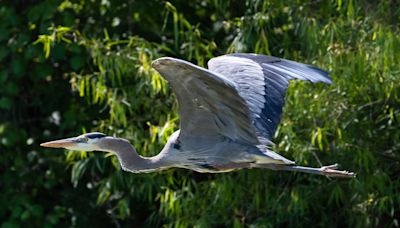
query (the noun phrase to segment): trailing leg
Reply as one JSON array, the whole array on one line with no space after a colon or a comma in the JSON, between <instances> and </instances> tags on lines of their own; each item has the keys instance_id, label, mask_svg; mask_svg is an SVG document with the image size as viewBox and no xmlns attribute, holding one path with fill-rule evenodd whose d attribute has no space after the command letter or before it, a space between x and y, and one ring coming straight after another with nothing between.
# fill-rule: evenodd
<instances>
[{"instance_id":1,"label":"trailing leg","mask_svg":"<svg viewBox=\"0 0 400 228\"><path fill-rule=\"evenodd\" d=\"M337 170L338 166L337 164L326 166L325 166L318 168L299 166L292 165L270 164L256 164L256 167L263 168L267 168L272 170L283 171L295 171L307 173L323 175L329 177L337 177L352 178L356 176L356 174L352 172L350 172L343 170Z\"/></svg>"}]
</instances>

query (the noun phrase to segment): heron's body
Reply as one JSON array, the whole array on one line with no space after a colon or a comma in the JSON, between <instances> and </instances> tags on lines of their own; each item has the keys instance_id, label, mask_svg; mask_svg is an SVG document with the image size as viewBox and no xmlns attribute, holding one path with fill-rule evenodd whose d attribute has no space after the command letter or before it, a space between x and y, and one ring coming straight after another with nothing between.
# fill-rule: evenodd
<instances>
[{"instance_id":1,"label":"heron's body","mask_svg":"<svg viewBox=\"0 0 400 228\"><path fill-rule=\"evenodd\" d=\"M257 164L265 163L288 164L293 164L294 162L288 160L278 154L274 154L256 146L233 141L223 136L215 138L197 138L196 143L188 144L179 140L179 131L176 131L169 139L163 150L160 153L172 167L184 168L194 170L198 172L209 173L228 172L236 169L256 167ZM275 155L275 158L270 157ZM269 157L267 153L270 153Z\"/></svg>"},{"instance_id":2,"label":"heron's body","mask_svg":"<svg viewBox=\"0 0 400 228\"><path fill-rule=\"evenodd\" d=\"M355 174L336 170L336 166L329 166L318 168L295 166L294 162L268 149L280 119L284 102L284 96L289 80L295 79L319 82L332 83L327 72L311 66L270 56L251 54L232 54L211 59L208 64L210 69L202 68L184 60L166 57L155 60L152 65L169 83L177 97L180 108L180 130L172 134L162 151L158 155L151 158L145 158L137 154L135 150L127 140L106 136L100 133L90 133L74 138L54 141L42 144L42 146L76 149L108 151L116 154L124 170L132 172L149 172L174 167L190 169L199 172L209 172L213 173L224 172L245 168L267 168L275 170L283 170L298 171L333 176L349 177Z\"/></svg>"}]
</instances>

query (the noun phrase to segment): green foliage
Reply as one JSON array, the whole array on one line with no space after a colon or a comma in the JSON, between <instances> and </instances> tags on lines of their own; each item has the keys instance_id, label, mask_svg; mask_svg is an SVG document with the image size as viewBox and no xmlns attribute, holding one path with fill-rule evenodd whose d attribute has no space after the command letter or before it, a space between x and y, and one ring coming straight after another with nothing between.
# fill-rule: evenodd
<instances>
[{"instance_id":1,"label":"green foliage","mask_svg":"<svg viewBox=\"0 0 400 228\"><path fill-rule=\"evenodd\" d=\"M371 2L367 1L229 1L102 1L46 0L6 2L0 6L0 31L0 60L0 142L0 215L1 227L38 226L155 226L177 227L242 226L273 227L277 226L380 227L399 227L399 209L400 125L400 47L399 24L400 14L394 1ZM115 157L108 154L70 151L63 154L37 147L40 142L90 131L99 131L129 139L143 156L157 155L169 136L179 126L178 105L171 90L161 76L151 68L151 61L161 56L174 56L205 66L208 58L229 52L253 52L273 55L313 64L330 71L334 81L332 86L293 81L288 91L283 119L275 136L275 150L301 164L316 166L334 161L359 174L355 180L332 180L312 175L261 170L247 170L215 175L175 169L153 174L133 174L122 171Z\"/></svg>"}]
</instances>

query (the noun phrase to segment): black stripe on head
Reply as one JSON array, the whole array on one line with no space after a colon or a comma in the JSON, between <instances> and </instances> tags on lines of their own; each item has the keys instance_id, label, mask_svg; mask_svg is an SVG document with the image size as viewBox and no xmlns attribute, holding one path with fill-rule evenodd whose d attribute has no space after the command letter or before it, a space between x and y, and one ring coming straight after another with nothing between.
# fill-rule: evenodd
<instances>
[{"instance_id":1,"label":"black stripe on head","mask_svg":"<svg viewBox=\"0 0 400 228\"><path fill-rule=\"evenodd\" d=\"M106 136L105 134L97 132L92 132L94 133L88 133L84 135L86 137L90 139L102 138Z\"/></svg>"}]
</instances>

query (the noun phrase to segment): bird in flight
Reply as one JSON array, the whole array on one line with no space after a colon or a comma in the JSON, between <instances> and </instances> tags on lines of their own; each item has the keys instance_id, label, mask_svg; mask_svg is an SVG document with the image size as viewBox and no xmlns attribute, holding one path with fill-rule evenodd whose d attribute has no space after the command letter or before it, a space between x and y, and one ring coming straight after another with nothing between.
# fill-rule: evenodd
<instances>
[{"instance_id":1,"label":"bird in flight","mask_svg":"<svg viewBox=\"0 0 400 228\"><path fill-rule=\"evenodd\" d=\"M173 167L190 169L198 172L209 173L226 172L246 168L265 168L274 170L295 171L322 175L330 177L355 177L354 173L337 169L337 165L323 166L319 168L299 166L294 162L274 152L270 148L272 138L280 121L284 102L284 96L288 86L289 80L295 79L316 82L322 82L330 84L331 80L327 72L316 67L280 58L264 55L235 53L212 58L208 63L208 70L186 61L170 57L163 57L153 61L152 66L157 71L168 81L176 96L179 104L180 124L180 129L173 133L160 153L153 157L144 157L138 154L133 146L126 139L108 136L97 132L84 134L76 137L41 143L42 147L65 148L71 150L111 152L117 156L123 170L135 173L158 171Z\"/></svg>"}]
</instances>

